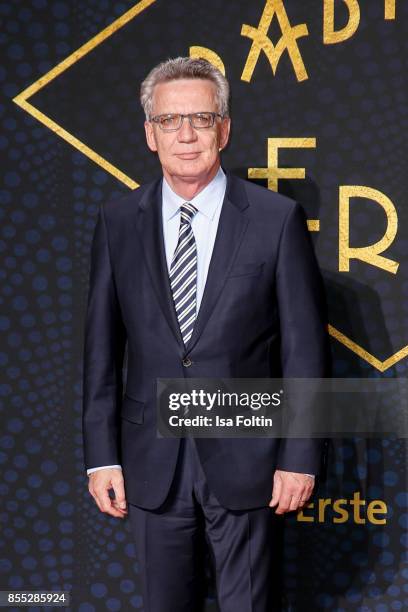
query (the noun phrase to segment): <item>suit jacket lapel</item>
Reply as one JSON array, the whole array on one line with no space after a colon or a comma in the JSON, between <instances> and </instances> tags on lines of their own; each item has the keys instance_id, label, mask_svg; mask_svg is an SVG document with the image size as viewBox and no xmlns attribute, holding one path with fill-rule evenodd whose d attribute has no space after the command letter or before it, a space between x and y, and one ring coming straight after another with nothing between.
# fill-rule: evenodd
<instances>
[{"instance_id":1,"label":"suit jacket lapel","mask_svg":"<svg viewBox=\"0 0 408 612\"><path fill-rule=\"evenodd\" d=\"M187 345L186 349L190 352L199 339L221 293L230 270L234 262L241 242L248 224L248 218L241 213L249 205L246 196L234 175L226 171L227 179L227 186L221 212L215 241L202 300L191 338Z\"/></svg>"},{"instance_id":2,"label":"suit jacket lapel","mask_svg":"<svg viewBox=\"0 0 408 612\"><path fill-rule=\"evenodd\" d=\"M190 351L199 339L220 295L236 256L241 242L248 224L248 218L241 213L249 205L246 196L234 175L226 171L227 179L227 186L221 212L215 241L202 300L191 338L185 348L175 310L167 268L162 221L162 179L153 182L147 189L139 204L136 226L144 248L145 257L155 291L164 315L183 353Z\"/></svg>"},{"instance_id":3,"label":"suit jacket lapel","mask_svg":"<svg viewBox=\"0 0 408 612\"><path fill-rule=\"evenodd\" d=\"M164 315L180 347L184 352L184 345L174 306L168 273L165 251L162 218L162 178L153 183L146 191L139 204L137 220L137 228L144 250L146 263L149 270L153 286Z\"/></svg>"}]
</instances>

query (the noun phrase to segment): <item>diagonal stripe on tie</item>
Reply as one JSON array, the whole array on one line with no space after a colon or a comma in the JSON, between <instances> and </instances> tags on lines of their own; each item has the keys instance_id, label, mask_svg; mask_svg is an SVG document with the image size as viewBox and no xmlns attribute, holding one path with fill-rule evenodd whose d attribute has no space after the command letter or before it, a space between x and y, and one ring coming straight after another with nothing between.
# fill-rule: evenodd
<instances>
[{"instance_id":1,"label":"diagonal stripe on tie","mask_svg":"<svg viewBox=\"0 0 408 612\"><path fill-rule=\"evenodd\" d=\"M193 288L192 286L188 291L178 302L176 310L180 311L183 306L187 300L189 300L190 297L195 290L194 286Z\"/></svg>"},{"instance_id":2,"label":"diagonal stripe on tie","mask_svg":"<svg viewBox=\"0 0 408 612\"><path fill-rule=\"evenodd\" d=\"M197 210L191 203L185 202L180 208L180 223L178 241L171 264L169 275L174 304L184 344L186 345L192 334L196 317L196 296L197 274L197 251L195 237L191 226L191 222Z\"/></svg>"},{"instance_id":3,"label":"diagonal stripe on tie","mask_svg":"<svg viewBox=\"0 0 408 612\"><path fill-rule=\"evenodd\" d=\"M193 313L190 317L189 319L182 324L180 328L183 334L188 328L189 329L195 318L195 313Z\"/></svg>"},{"instance_id":4,"label":"diagonal stripe on tie","mask_svg":"<svg viewBox=\"0 0 408 612\"><path fill-rule=\"evenodd\" d=\"M189 258L189 260L185 262L184 261L185 265L174 278L174 280L172 277L171 282L172 290L175 291L176 286L185 279L186 275L186 273L192 270L194 271L196 264L196 257L192 258L194 259Z\"/></svg>"},{"instance_id":5,"label":"diagonal stripe on tie","mask_svg":"<svg viewBox=\"0 0 408 612\"><path fill-rule=\"evenodd\" d=\"M175 299L175 307L177 311L178 301L178 299L180 299L184 291L188 288L189 291L191 285L195 286L196 284L196 276L194 270L192 273L174 293L173 296L174 301Z\"/></svg>"},{"instance_id":6,"label":"diagonal stripe on tie","mask_svg":"<svg viewBox=\"0 0 408 612\"><path fill-rule=\"evenodd\" d=\"M194 245L190 245L188 249L181 255L179 260L178 261L174 266L171 271L171 278L173 278L173 276L178 269L179 269L181 265L190 255L194 251L195 247Z\"/></svg>"},{"instance_id":7,"label":"diagonal stripe on tie","mask_svg":"<svg viewBox=\"0 0 408 612\"><path fill-rule=\"evenodd\" d=\"M179 323L182 324L182 322L186 316L190 313L192 309L195 309L196 303L195 305L195 301L194 301L185 309L178 315Z\"/></svg>"}]
</instances>

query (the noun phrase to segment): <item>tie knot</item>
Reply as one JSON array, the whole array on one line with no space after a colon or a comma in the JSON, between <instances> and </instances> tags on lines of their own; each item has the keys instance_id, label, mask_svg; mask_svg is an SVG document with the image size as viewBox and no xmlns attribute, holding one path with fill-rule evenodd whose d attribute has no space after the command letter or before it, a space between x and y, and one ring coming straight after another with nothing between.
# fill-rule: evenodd
<instances>
[{"instance_id":1,"label":"tie knot","mask_svg":"<svg viewBox=\"0 0 408 612\"><path fill-rule=\"evenodd\" d=\"M197 207L196 209L190 202L186 202L181 205L180 209L181 217L181 222L184 223L191 223L191 221L197 211Z\"/></svg>"}]
</instances>

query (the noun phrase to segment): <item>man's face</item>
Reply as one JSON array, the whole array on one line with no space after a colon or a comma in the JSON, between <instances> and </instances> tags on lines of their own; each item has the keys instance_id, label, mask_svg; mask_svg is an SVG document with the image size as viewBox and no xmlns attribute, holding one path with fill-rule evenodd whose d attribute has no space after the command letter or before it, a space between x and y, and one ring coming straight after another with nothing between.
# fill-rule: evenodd
<instances>
[{"instance_id":1,"label":"man's face","mask_svg":"<svg viewBox=\"0 0 408 612\"><path fill-rule=\"evenodd\" d=\"M191 127L188 118L184 118L182 125L178 131L165 132L154 122L145 122L146 139L149 147L152 151L157 152L166 178L172 177L188 181L198 180L203 181L213 176L219 165L219 149L225 147L229 138L230 122L229 118L222 119L216 116L213 128L195 129ZM211 81L204 79L181 79L158 84L154 90L152 116L169 113L178 113L185 114L199 112L218 112L215 95L215 86Z\"/></svg>"}]
</instances>

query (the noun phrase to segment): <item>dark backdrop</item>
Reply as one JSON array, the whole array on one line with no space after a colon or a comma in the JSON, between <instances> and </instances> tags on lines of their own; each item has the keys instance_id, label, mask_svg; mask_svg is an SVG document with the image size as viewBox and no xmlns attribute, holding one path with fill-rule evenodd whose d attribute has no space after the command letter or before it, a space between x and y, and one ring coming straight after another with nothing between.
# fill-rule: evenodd
<instances>
[{"instance_id":1,"label":"dark backdrop","mask_svg":"<svg viewBox=\"0 0 408 612\"><path fill-rule=\"evenodd\" d=\"M287 50L282 55L275 76L265 51L261 51L249 81L242 78L253 40L240 34L244 24L256 29L264 12L280 6L281 27L275 14L266 34L276 44L284 27L281 2L235 0L114 2L103 0L17 0L0 2L1 34L0 86L2 90L0 147L2 154L1 218L0 361L2 373L0 458L1 476L0 589L71 589L73 611L142 609L136 555L127 524L100 514L87 491L81 440L81 381L83 326L88 280L90 244L100 202L118 196L156 176L160 168L144 143L143 115L138 102L139 83L151 67L166 57L194 53L191 47L200 46L220 56L232 87L233 134L222 163L245 178L250 168L268 167L268 138L316 138L316 147L280 149L280 168L305 168L305 179L280 179L277 188L301 202L310 220L320 219L320 230L312 233L327 289L335 377L401 377L407 375L408 334L407 113L408 4L385 0L360 0L360 21L353 35L338 44L323 44L323 1L286 0L284 4L291 26L307 25L307 34L298 38L298 77ZM402 440L346 439L330 443L326 470L311 508L276 523L276 596L283 610L354 610L383 612L408 608L406 443ZM398 213L397 235L383 255L400 264L395 274L364 261L352 260L349 271L339 270L339 188L347 184L369 187L386 194ZM355 197L350 206L350 244L363 247L379 240L388 226L384 210L373 200ZM346 2L335 1L335 27L340 31L350 20ZM386 512L367 516L367 506L376 499ZM215 610L210 584L207 610ZM335 500L348 514L333 509Z\"/></svg>"}]
</instances>

